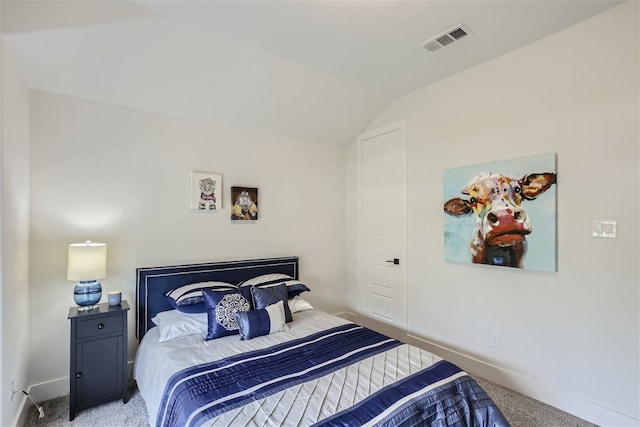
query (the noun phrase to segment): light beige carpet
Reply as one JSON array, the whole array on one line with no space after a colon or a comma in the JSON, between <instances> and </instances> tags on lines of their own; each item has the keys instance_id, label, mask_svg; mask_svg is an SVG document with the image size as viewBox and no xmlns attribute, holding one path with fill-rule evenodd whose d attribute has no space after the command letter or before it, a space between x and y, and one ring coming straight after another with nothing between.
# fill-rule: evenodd
<instances>
[{"instance_id":1,"label":"light beige carpet","mask_svg":"<svg viewBox=\"0 0 640 427\"><path fill-rule=\"evenodd\" d=\"M45 414L44 418L38 419L38 412L35 407L31 406L25 426L56 427L60 426L113 427L145 427L149 426L146 406L134 384L130 388L130 398L127 404L123 404L122 400L116 401L77 412L74 422L69 422L69 413L68 396L59 397L42 403ZM512 427L591 427L595 425L509 389L483 379L475 377L477 381L487 392L504 414Z\"/></svg>"},{"instance_id":2,"label":"light beige carpet","mask_svg":"<svg viewBox=\"0 0 640 427\"><path fill-rule=\"evenodd\" d=\"M474 377L476 380L485 390L500 409L512 427L594 427L596 425L541 402L533 399L507 388L478 377Z\"/></svg>"}]
</instances>

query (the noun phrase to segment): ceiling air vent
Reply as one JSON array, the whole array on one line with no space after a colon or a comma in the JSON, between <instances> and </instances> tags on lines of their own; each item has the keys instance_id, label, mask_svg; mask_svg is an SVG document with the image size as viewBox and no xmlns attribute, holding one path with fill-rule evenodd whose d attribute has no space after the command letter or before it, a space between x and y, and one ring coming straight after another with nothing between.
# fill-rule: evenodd
<instances>
[{"instance_id":1,"label":"ceiling air vent","mask_svg":"<svg viewBox=\"0 0 640 427\"><path fill-rule=\"evenodd\" d=\"M467 28L462 25L458 25L450 29L431 39L426 41L420 45L424 47L427 51L433 52L471 34L471 33Z\"/></svg>"}]
</instances>

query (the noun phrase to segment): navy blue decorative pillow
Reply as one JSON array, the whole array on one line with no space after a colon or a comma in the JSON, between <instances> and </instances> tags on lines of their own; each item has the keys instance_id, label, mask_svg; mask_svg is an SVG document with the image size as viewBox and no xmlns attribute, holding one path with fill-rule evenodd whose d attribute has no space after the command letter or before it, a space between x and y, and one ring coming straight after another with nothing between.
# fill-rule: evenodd
<instances>
[{"instance_id":1,"label":"navy blue decorative pillow","mask_svg":"<svg viewBox=\"0 0 640 427\"><path fill-rule=\"evenodd\" d=\"M203 289L202 292L207 313L208 329L205 340L209 340L225 336L239 334L239 329L235 314L250 310L249 303L237 290L217 290Z\"/></svg>"},{"instance_id":2,"label":"navy blue decorative pillow","mask_svg":"<svg viewBox=\"0 0 640 427\"><path fill-rule=\"evenodd\" d=\"M247 287L266 287L276 285L283 283L287 286L288 297L289 299L299 295L304 292L310 290L305 284L295 279L288 275L279 273L272 273L259 276L244 281L238 284L238 286L243 294L246 294Z\"/></svg>"},{"instance_id":3,"label":"navy blue decorative pillow","mask_svg":"<svg viewBox=\"0 0 640 427\"><path fill-rule=\"evenodd\" d=\"M250 309L254 311L255 307L253 300L252 291L252 286L242 286L244 287L238 286L238 290L241 294L244 297L249 301L250 305Z\"/></svg>"},{"instance_id":4,"label":"navy blue decorative pillow","mask_svg":"<svg viewBox=\"0 0 640 427\"><path fill-rule=\"evenodd\" d=\"M288 330L285 320L284 305L282 301L279 301L275 304L270 305L263 309L236 313L236 319L238 323L240 336L242 340L246 340L265 335Z\"/></svg>"},{"instance_id":5,"label":"navy blue decorative pillow","mask_svg":"<svg viewBox=\"0 0 640 427\"><path fill-rule=\"evenodd\" d=\"M253 298L254 305L257 310L265 308L270 305L277 303L279 301L283 301L286 322L291 322L293 319L288 303L288 299L287 286L282 283L281 284L263 288L259 287L251 287L251 291Z\"/></svg>"},{"instance_id":6,"label":"navy blue decorative pillow","mask_svg":"<svg viewBox=\"0 0 640 427\"><path fill-rule=\"evenodd\" d=\"M184 285L178 288L167 291L165 295L173 308L185 313L205 313L206 309L203 298L202 289L227 290L235 290L237 293L237 287L231 283L212 281L210 282L201 282Z\"/></svg>"}]
</instances>

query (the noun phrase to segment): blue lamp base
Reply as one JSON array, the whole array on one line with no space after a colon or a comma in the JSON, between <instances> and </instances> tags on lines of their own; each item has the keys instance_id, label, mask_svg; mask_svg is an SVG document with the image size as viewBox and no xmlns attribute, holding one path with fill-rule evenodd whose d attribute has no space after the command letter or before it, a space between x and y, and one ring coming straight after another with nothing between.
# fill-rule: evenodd
<instances>
[{"instance_id":1,"label":"blue lamp base","mask_svg":"<svg viewBox=\"0 0 640 427\"><path fill-rule=\"evenodd\" d=\"M74 301L79 306L78 311L85 311L92 310L98 307L97 303L100 301L102 294L102 290L101 283L95 280L91 281L82 281L77 284L74 289Z\"/></svg>"}]
</instances>

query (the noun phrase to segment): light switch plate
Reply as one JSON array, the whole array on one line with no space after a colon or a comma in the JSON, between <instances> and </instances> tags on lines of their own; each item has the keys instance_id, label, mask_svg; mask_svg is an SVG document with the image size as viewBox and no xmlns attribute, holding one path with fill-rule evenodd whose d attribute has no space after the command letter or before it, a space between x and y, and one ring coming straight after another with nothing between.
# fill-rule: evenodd
<instances>
[{"instance_id":1,"label":"light switch plate","mask_svg":"<svg viewBox=\"0 0 640 427\"><path fill-rule=\"evenodd\" d=\"M592 238L617 238L617 221L613 220L592 220Z\"/></svg>"}]
</instances>

